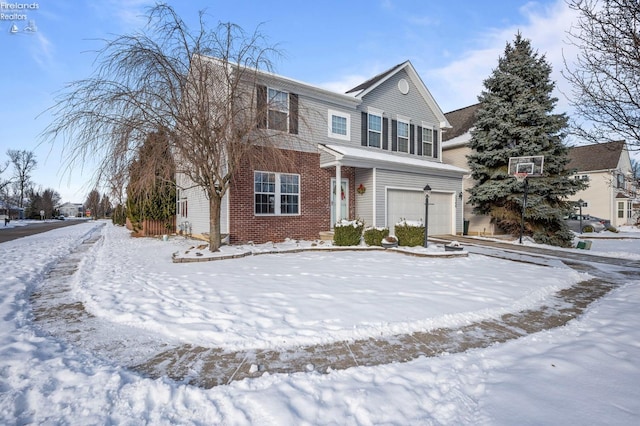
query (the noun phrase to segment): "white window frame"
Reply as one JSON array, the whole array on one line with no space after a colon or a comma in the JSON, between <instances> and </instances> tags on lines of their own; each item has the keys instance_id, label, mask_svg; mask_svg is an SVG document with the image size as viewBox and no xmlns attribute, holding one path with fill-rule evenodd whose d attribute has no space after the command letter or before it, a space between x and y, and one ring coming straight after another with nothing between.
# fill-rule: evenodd
<instances>
[{"instance_id":1,"label":"white window frame","mask_svg":"<svg viewBox=\"0 0 640 426\"><path fill-rule=\"evenodd\" d=\"M291 173L280 173L254 170L253 191L254 197L253 208L254 216L299 216L301 213L301 197L300 193L301 181L299 174ZM256 191L256 176L258 173L272 175L274 176L274 191ZM273 213L260 213L256 212L256 194L267 195L272 195ZM297 213L283 213L282 210L283 205L282 200L282 196L291 195L297 197ZM282 187L282 176L295 176L297 180L297 192L283 192Z\"/></svg>"},{"instance_id":2,"label":"white window frame","mask_svg":"<svg viewBox=\"0 0 640 426\"><path fill-rule=\"evenodd\" d=\"M328 137L336 139L351 141L351 136L350 132L351 128L351 119L350 114L345 113L334 110L328 109ZM346 122L346 134L342 134L334 131L333 124L333 117L343 118Z\"/></svg>"},{"instance_id":3,"label":"white window frame","mask_svg":"<svg viewBox=\"0 0 640 426\"><path fill-rule=\"evenodd\" d=\"M398 152L410 153L410 142L411 144L410 135L410 119L403 117L398 116L397 119L396 133L397 143L397 148ZM400 131L401 127L400 124L406 125L406 136L401 136ZM401 139L406 140L406 150L401 149Z\"/></svg>"},{"instance_id":4,"label":"white window frame","mask_svg":"<svg viewBox=\"0 0 640 426\"><path fill-rule=\"evenodd\" d=\"M422 147L422 155L427 157L434 158L434 146L435 146L433 138L434 129L432 125L422 122L422 137L420 142ZM427 154L425 148L425 144L430 145L431 154ZM429 134L429 140L425 142L425 136Z\"/></svg>"},{"instance_id":5,"label":"white window frame","mask_svg":"<svg viewBox=\"0 0 640 426\"><path fill-rule=\"evenodd\" d=\"M367 146L381 149L383 148L383 144L384 134L383 136L384 128L384 122L383 111L371 108L368 108L367 113ZM380 130L371 130L369 123L369 117L371 115L380 117ZM370 144L370 139L369 135L371 131L372 132L379 133L380 137L379 142L379 146L374 146Z\"/></svg>"},{"instance_id":6,"label":"white window frame","mask_svg":"<svg viewBox=\"0 0 640 426\"><path fill-rule=\"evenodd\" d=\"M289 96L289 92L270 87L267 87L267 128L279 131L288 132L289 130L289 118L290 113ZM271 122L270 115L271 110L272 111L286 114L285 125L284 129L278 128L274 128ZM287 100L283 102L273 101L274 97L279 94L283 94Z\"/></svg>"}]
</instances>

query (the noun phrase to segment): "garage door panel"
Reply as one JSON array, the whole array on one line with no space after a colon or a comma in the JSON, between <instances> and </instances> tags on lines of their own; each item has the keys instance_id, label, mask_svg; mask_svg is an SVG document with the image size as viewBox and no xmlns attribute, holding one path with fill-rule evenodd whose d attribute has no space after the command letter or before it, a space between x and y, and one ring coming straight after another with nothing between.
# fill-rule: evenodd
<instances>
[{"instance_id":1,"label":"garage door panel","mask_svg":"<svg viewBox=\"0 0 640 426\"><path fill-rule=\"evenodd\" d=\"M403 219L414 221L424 220L425 212L424 199L424 195L422 191L415 191L394 189L387 191L387 226L392 234L394 233L394 225ZM429 199L429 208L428 229L429 235L446 234L450 234L452 229L452 195L444 193L432 193Z\"/></svg>"}]
</instances>

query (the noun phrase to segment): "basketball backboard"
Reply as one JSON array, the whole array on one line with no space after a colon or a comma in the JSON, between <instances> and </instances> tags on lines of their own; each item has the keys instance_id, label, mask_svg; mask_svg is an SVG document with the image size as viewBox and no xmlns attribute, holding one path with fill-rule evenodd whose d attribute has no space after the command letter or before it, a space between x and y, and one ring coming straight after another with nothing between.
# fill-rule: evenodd
<instances>
[{"instance_id":1,"label":"basketball backboard","mask_svg":"<svg viewBox=\"0 0 640 426\"><path fill-rule=\"evenodd\" d=\"M527 177L542 177L544 161L544 156L540 155L532 156L510 157L509 160L509 166L508 171L509 175L515 176L519 174L526 174Z\"/></svg>"}]
</instances>

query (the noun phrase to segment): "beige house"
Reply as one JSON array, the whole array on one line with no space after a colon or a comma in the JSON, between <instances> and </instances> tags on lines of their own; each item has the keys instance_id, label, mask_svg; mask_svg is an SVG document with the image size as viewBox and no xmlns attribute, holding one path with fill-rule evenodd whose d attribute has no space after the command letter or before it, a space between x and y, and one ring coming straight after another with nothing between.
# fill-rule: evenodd
<instances>
[{"instance_id":1,"label":"beige house","mask_svg":"<svg viewBox=\"0 0 640 426\"><path fill-rule=\"evenodd\" d=\"M442 153L444 162L461 168L468 169L467 159L466 157L470 152L468 145L471 138L470 132L475 123L475 114L480 107L479 103L444 114L452 128L443 134ZM473 207L466 202L468 195L467 190L474 185L470 172L463 179L462 203L464 207L463 212L464 221L469 235L494 235L502 233L492 221L490 216L473 214Z\"/></svg>"},{"instance_id":2,"label":"beige house","mask_svg":"<svg viewBox=\"0 0 640 426\"><path fill-rule=\"evenodd\" d=\"M582 213L610 221L612 225L617 227L622 225L633 224L637 221L637 213L633 209L635 199L637 204L637 188L631 177L631 163L629 153L623 141L573 147L569 151L570 162L567 167L578 170L575 179L583 179L589 183L589 187L570 198L570 201L584 200ZM475 123L475 115L481 104L476 104L444 114L452 128L443 134L442 153L444 163L468 169L466 156L471 152L468 144L471 138L470 132ZM463 216L469 235L494 235L502 233L488 216L474 215L472 206L466 203L468 191L474 184L469 173L463 180Z\"/></svg>"},{"instance_id":3,"label":"beige house","mask_svg":"<svg viewBox=\"0 0 640 426\"><path fill-rule=\"evenodd\" d=\"M637 196L637 188L633 183L630 156L624 141L613 142L575 147L571 148L569 168L578 170L574 178L586 181L589 185L587 189L581 191L571 198L572 201L583 200L582 213L603 219L610 220L613 226L630 225L635 223L633 208L634 201Z\"/></svg>"}]
</instances>

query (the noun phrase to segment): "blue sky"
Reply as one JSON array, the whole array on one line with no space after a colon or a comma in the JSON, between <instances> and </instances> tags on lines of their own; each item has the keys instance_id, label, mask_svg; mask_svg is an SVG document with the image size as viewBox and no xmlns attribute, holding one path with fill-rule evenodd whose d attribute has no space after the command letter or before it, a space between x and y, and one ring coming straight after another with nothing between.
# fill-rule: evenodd
<instances>
[{"instance_id":1,"label":"blue sky","mask_svg":"<svg viewBox=\"0 0 640 426\"><path fill-rule=\"evenodd\" d=\"M294 79L342 92L403 61L410 60L444 113L475 103L482 88L482 81L489 76L505 46L519 30L541 54L545 54L554 71L552 76L560 90L568 93L569 88L560 75L563 66L562 55L576 55L566 43L566 32L575 18L563 0L522 1L518 0L451 0L447 2L418 0L318 1L168 1L188 24L195 21L198 10L206 9L213 23L232 22L251 32L261 25L260 31L285 54L275 65L275 72ZM2 103L0 107L0 161L5 162L7 149L25 149L34 151L39 163L32 180L43 188L55 188L66 202L84 202L93 172L90 161L84 168L64 169L61 143L41 144L40 134L49 123L49 117L44 111L52 105L55 94L69 82L87 77L91 74L95 50L101 47L100 39L135 30L143 25L145 8L155 2L140 0L98 0L86 1L45 0L35 2L37 10L0 10L0 43L2 58ZM558 112L569 112L566 99L558 92ZM5 2L22 5L35 3L9 0ZM29 32L23 29L31 24L36 30ZM14 23L19 32L10 33Z\"/></svg>"}]
</instances>

